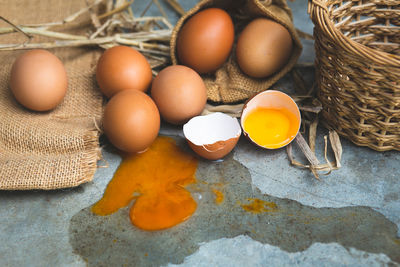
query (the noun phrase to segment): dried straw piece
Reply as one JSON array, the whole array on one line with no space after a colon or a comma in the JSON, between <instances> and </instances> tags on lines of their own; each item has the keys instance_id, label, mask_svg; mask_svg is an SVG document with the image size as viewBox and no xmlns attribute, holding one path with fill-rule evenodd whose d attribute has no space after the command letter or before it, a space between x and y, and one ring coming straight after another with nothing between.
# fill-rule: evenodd
<instances>
[{"instance_id":1,"label":"dried straw piece","mask_svg":"<svg viewBox=\"0 0 400 267\"><path fill-rule=\"evenodd\" d=\"M322 110L322 106L299 106L299 109L302 111L304 111L318 114Z\"/></svg>"},{"instance_id":2,"label":"dried straw piece","mask_svg":"<svg viewBox=\"0 0 400 267\"><path fill-rule=\"evenodd\" d=\"M295 160L292 154L292 143L290 143L286 148L287 153L289 160L290 161L292 165L305 168L309 168L310 167L309 165L305 165Z\"/></svg>"},{"instance_id":3,"label":"dried straw piece","mask_svg":"<svg viewBox=\"0 0 400 267\"><path fill-rule=\"evenodd\" d=\"M305 140L301 133L298 133L298 134L295 139L296 143L300 148L301 150L308 160L310 162L311 166L309 167L312 173L314 174L315 178L319 179L319 176L316 168L319 164L319 160L318 160L313 152Z\"/></svg>"},{"instance_id":4,"label":"dried straw piece","mask_svg":"<svg viewBox=\"0 0 400 267\"><path fill-rule=\"evenodd\" d=\"M112 21L113 20L108 19L110 20L108 20L102 25L91 35L90 35L89 39L93 39L103 32L104 32L105 29L109 26Z\"/></svg>"},{"instance_id":5,"label":"dried straw piece","mask_svg":"<svg viewBox=\"0 0 400 267\"><path fill-rule=\"evenodd\" d=\"M332 165L328 159L327 154L327 137L325 134L324 139L324 155L325 161L327 162L328 168L328 172L324 175L329 175L332 171L333 168Z\"/></svg>"},{"instance_id":6,"label":"dried straw piece","mask_svg":"<svg viewBox=\"0 0 400 267\"><path fill-rule=\"evenodd\" d=\"M106 1L106 12L111 11L113 9L114 1L110 0L108 1Z\"/></svg>"},{"instance_id":7,"label":"dried straw piece","mask_svg":"<svg viewBox=\"0 0 400 267\"><path fill-rule=\"evenodd\" d=\"M233 117L240 117L242 112L243 106L245 104L229 105L221 105L215 106L208 104L207 103L201 115L205 115L216 112L222 112L227 114Z\"/></svg>"},{"instance_id":8,"label":"dried straw piece","mask_svg":"<svg viewBox=\"0 0 400 267\"><path fill-rule=\"evenodd\" d=\"M5 34L14 32L18 31L28 36L32 37L32 36L28 34L37 35L38 35L55 38L57 39L70 40L83 40L87 39L87 38L83 36L64 33L62 33L51 31L45 29L41 29L28 27L10 28L12 27L3 27L5 28L0 28L0 34ZM18 44L14 44L12 45L16 45Z\"/></svg>"},{"instance_id":9,"label":"dried straw piece","mask_svg":"<svg viewBox=\"0 0 400 267\"><path fill-rule=\"evenodd\" d=\"M296 30L298 34L301 39L310 40L314 40L314 39L313 35L312 35L300 30L301 29L296 28Z\"/></svg>"},{"instance_id":10,"label":"dried straw piece","mask_svg":"<svg viewBox=\"0 0 400 267\"><path fill-rule=\"evenodd\" d=\"M165 2L171 6L178 14L182 16L183 14L184 16L185 12L184 10L177 0L165 0Z\"/></svg>"},{"instance_id":11,"label":"dried straw piece","mask_svg":"<svg viewBox=\"0 0 400 267\"><path fill-rule=\"evenodd\" d=\"M104 44L114 43L135 46L137 50L157 55L168 57L169 53L168 47L160 44L144 43L146 42L136 41L132 39L124 38L124 34L115 34L117 35L98 38L82 40L73 40L59 41L44 43L17 44L12 44L0 45L0 50L20 50L25 49L46 48L44 49L63 47L73 47L92 46L96 46Z\"/></svg>"},{"instance_id":12,"label":"dried straw piece","mask_svg":"<svg viewBox=\"0 0 400 267\"><path fill-rule=\"evenodd\" d=\"M318 116L316 116L316 117L310 125L309 130L309 140L310 148L313 153L315 153L315 144L317 131L318 121Z\"/></svg>"},{"instance_id":13,"label":"dried straw piece","mask_svg":"<svg viewBox=\"0 0 400 267\"><path fill-rule=\"evenodd\" d=\"M330 132L329 130L329 139L331 143L331 146L333 150L336 162L336 167L339 168L341 167L341 163L342 151L343 153L342 147L339 136L336 131L331 130Z\"/></svg>"},{"instance_id":14,"label":"dried straw piece","mask_svg":"<svg viewBox=\"0 0 400 267\"><path fill-rule=\"evenodd\" d=\"M94 9L91 6L88 11L93 25L96 29L100 27L101 25L101 24L96 14L95 13ZM85 0L87 5L89 6L88 0Z\"/></svg>"},{"instance_id":15,"label":"dried straw piece","mask_svg":"<svg viewBox=\"0 0 400 267\"><path fill-rule=\"evenodd\" d=\"M130 6L133 2L133 0L131 0L116 8L103 14L97 16L98 19L102 19L113 15L117 13L121 12L130 7Z\"/></svg>"},{"instance_id":16,"label":"dried straw piece","mask_svg":"<svg viewBox=\"0 0 400 267\"><path fill-rule=\"evenodd\" d=\"M152 0L156 5L158 8L163 17L165 17L167 19L168 17L165 11L160 4L158 0Z\"/></svg>"},{"instance_id":17,"label":"dried straw piece","mask_svg":"<svg viewBox=\"0 0 400 267\"><path fill-rule=\"evenodd\" d=\"M303 164L297 161L293 158L292 151L292 144L287 145L287 152L289 160L291 164L298 167L305 168L309 169L313 174L316 179L319 179L318 171L328 171L323 175L329 175L332 171L337 169L341 167L341 162L342 148L339 136L333 131L329 133L329 138L331 142L331 147L334 152L336 161L334 167L329 160L327 155L328 147L328 141L327 136L324 136L324 156L326 163L320 164L314 153L310 147L316 147L315 146L315 138L311 138L309 146L304 139L300 133L296 137L296 144L298 144L303 153L311 164Z\"/></svg>"},{"instance_id":18,"label":"dried straw piece","mask_svg":"<svg viewBox=\"0 0 400 267\"><path fill-rule=\"evenodd\" d=\"M4 21L10 25L12 26L11 31L9 32L13 32L15 30L25 35L28 39L29 41L33 36L30 35L23 30L19 27L14 24L5 18L1 16L0 15L0 19ZM0 27L0 34L2 33Z\"/></svg>"},{"instance_id":19,"label":"dried straw piece","mask_svg":"<svg viewBox=\"0 0 400 267\"><path fill-rule=\"evenodd\" d=\"M148 10L151 6L153 3L153 1L151 0L151 2L150 0L148 4L143 11L140 16L142 17L146 14Z\"/></svg>"}]
</instances>

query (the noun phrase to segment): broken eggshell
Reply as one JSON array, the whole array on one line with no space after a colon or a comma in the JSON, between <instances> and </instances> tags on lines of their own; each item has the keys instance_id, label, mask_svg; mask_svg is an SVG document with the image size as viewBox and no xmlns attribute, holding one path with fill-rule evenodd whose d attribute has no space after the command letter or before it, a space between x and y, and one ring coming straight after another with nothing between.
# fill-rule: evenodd
<instances>
[{"instance_id":1,"label":"broken eggshell","mask_svg":"<svg viewBox=\"0 0 400 267\"><path fill-rule=\"evenodd\" d=\"M241 134L241 127L237 119L223 113L217 112L212 114L194 117L183 126L183 133L189 145L194 152L200 156L207 159L212 160L220 159L227 155L236 145Z\"/></svg>"},{"instance_id":2,"label":"broken eggshell","mask_svg":"<svg viewBox=\"0 0 400 267\"><path fill-rule=\"evenodd\" d=\"M257 146L267 149L277 149L285 146L292 142L297 135L300 129L301 123L301 116L299 108L294 100L288 95L280 91L274 90L266 90L255 95L246 102L243 107L241 116L240 121L243 131L244 136ZM290 112L295 119L296 123L293 127L293 133L287 141L279 146L275 147L262 146L252 139L250 135L246 131L244 126L244 122L249 113L258 108L279 109L284 109Z\"/></svg>"}]
</instances>

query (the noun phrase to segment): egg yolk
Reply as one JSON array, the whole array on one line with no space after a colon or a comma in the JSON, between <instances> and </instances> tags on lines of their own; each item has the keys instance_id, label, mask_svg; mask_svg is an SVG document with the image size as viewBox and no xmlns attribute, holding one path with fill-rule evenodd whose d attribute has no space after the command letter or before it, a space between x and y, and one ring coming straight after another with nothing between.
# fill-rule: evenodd
<instances>
[{"instance_id":1,"label":"egg yolk","mask_svg":"<svg viewBox=\"0 0 400 267\"><path fill-rule=\"evenodd\" d=\"M181 150L175 143L174 139L167 137L158 137L146 152L125 156L106 189L102 199L95 204L92 208L93 212L98 215L108 215L127 205L133 200L136 200L130 210L130 217L132 224L144 230L159 230L169 228L178 224L189 218L196 210L197 204L189 192L184 187L189 184L195 183L195 173L198 163L196 158Z\"/></svg>"},{"instance_id":2,"label":"egg yolk","mask_svg":"<svg viewBox=\"0 0 400 267\"><path fill-rule=\"evenodd\" d=\"M286 109L273 109L261 107L253 110L245 117L243 125L244 129L252 140L260 146L273 149L282 147L288 143L296 136L298 129L298 120L295 115Z\"/></svg>"}]
</instances>

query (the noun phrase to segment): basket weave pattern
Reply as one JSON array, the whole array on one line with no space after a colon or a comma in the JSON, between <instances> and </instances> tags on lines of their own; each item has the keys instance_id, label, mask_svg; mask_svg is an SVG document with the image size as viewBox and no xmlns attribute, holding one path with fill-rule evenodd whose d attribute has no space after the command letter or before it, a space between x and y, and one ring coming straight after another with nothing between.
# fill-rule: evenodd
<instances>
[{"instance_id":1,"label":"basket weave pattern","mask_svg":"<svg viewBox=\"0 0 400 267\"><path fill-rule=\"evenodd\" d=\"M362 0L358 1L320 0L310 0L308 11L315 26L314 32L316 55L316 77L319 90L319 98L323 105L322 115L327 126L334 129L340 134L359 146L367 146L378 151L395 150L400 150L400 0Z\"/></svg>"}]
</instances>

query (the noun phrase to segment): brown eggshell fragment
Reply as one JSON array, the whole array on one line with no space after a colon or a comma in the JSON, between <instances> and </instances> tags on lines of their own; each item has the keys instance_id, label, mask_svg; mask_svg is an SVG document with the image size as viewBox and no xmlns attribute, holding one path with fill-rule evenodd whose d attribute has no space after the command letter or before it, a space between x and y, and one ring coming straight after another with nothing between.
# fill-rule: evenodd
<instances>
[{"instance_id":1,"label":"brown eggshell fragment","mask_svg":"<svg viewBox=\"0 0 400 267\"><path fill-rule=\"evenodd\" d=\"M179 65L174 65L166 68L159 72L152 84L151 92L151 96L154 100L158 108L163 119L170 123L178 125L183 124L193 117L199 115L203 110L207 100L207 90L201 77L193 70L185 66Z\"/></svg>"},{"instance_id":2,"label":"brown eggshell fragment","mask_svg":"<svg viewBox=\"0 0 400 267\"><path fill-rule=\"evenodd\" d=\"M227 12L222 9L216 8L209 8L201 11L196 14L188 20L186 22L178 33L177 44L177 53L180 64L188 66L192 68L200 74L216 71L227 59L230 54L234 40L234 26L231 18Z\"/></svg>"},{"instance_id":3,"label":"brown eggshell fragment","mask_svg":"<svg viewBox=\"0 0 400 267\"><path fill-rule=\"evenodd\" d=\"M116 46L106 50L100 58L97 65L96 74L96 80L103 94L109 98L120 91L129 90L136 90L144 92L149 88L152 78L152 73L150 65L145 57L139 52L133 48L125 46Z\"/></svg>"},{"instance_id":4,"label":"brown eggshell fragment","mask_svg":"<svg viewBox=\"0 0 400 267\"><path fill-rule=\"evenodd\" d=\"M16 59L12 67L10 81L11 90L14 96L19 103L29 109L36 111L47 111L56 107L63 99L67 91L68 84L66 71L62 62L53 54L48 51L40 49L35 49L24 53Z\"/></svg>"},{"instance_id":5,"label":"brown eggshell fragment","mask_svg":"<svg viewBox=\"0 0 400 267\"><path fill-rule=\"evenodd\" d=\"M160 116L157 107L151 98L146 94L137 90L127 90L117 94L110 99L105 108L103 119L103 125L106 136L115 147L126 152L140 152L146 150L153 142L157 137L160 127Z\"/></svg>"},{"instance_id":6,"label":"brown eggshell fragment","mask_svg":"<svg viewBox=\"0 0 400 267\"><path fill-rule=\"evenodd\" d=\"M241 128L237 119L223 113L218 112L207 115L194 117L183 126L183 133L190 147L195 153L204 158L211 160L221 159L233 150L239 140L241 133Z\"/></svg>"},{"instance_id":7,"label":"brown eggshell fragment","mask_svg":"<svg viewBox=\"0 0 400 267\"><path fill-rule=\"evenodd\" d=\"M240 34L237 42L236 53L237 61L240 68L243 72L252 77L259 78L268 77L281 69L288 61L291 55L293 44L292 38L288 30L280 24L272 20L264 18L257 18L248 24Z\"/></svg>"}]
</instances>

